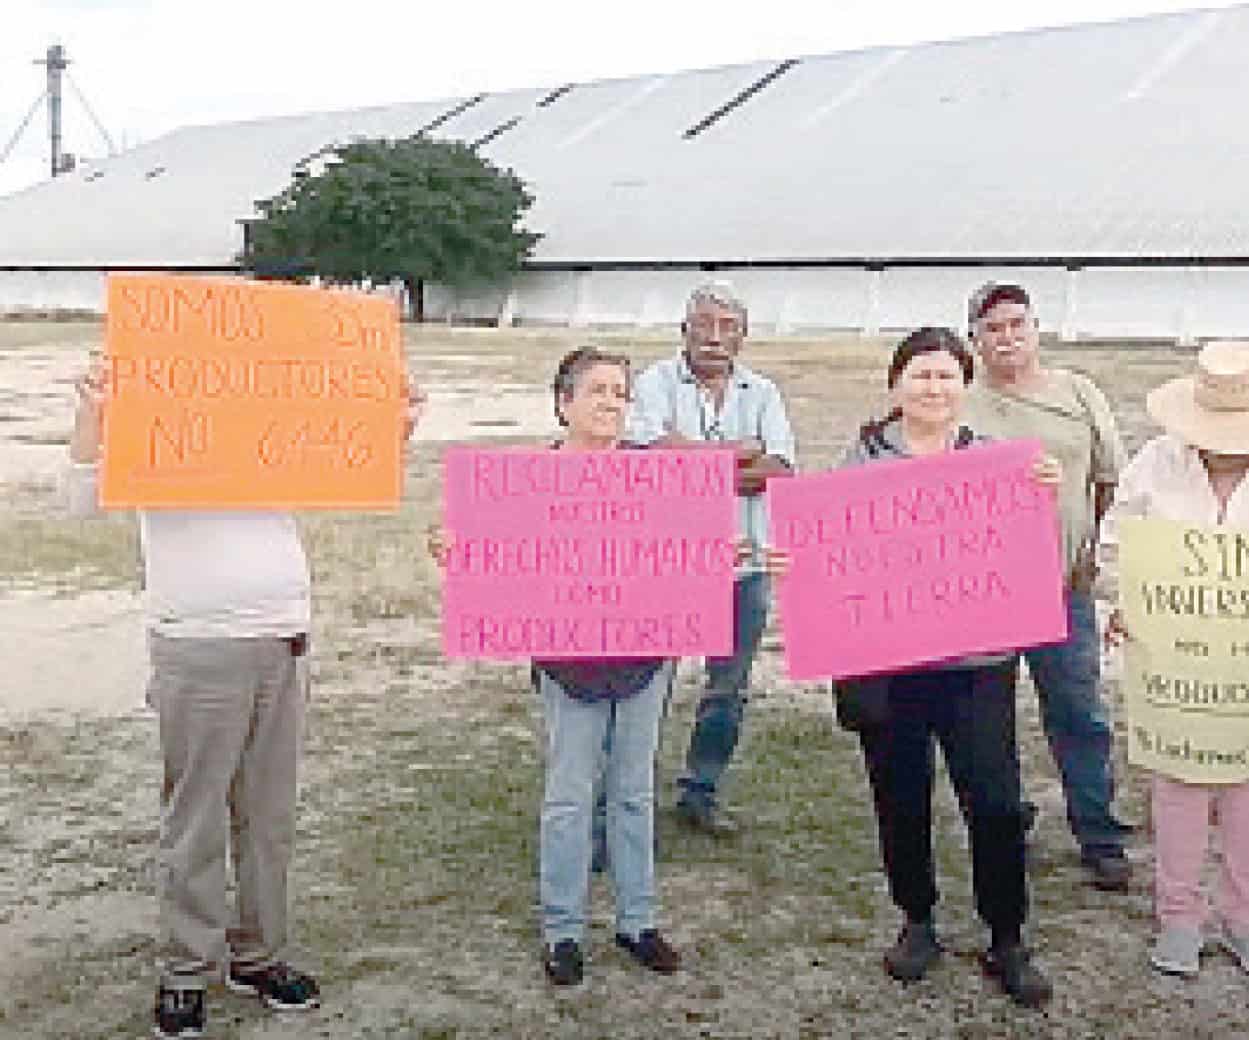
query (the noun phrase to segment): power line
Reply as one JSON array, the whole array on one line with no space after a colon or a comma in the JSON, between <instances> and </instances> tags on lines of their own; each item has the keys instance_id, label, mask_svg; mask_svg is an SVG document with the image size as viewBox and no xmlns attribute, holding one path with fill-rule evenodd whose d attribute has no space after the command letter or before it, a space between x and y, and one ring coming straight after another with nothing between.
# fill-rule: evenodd
<instances>
[{"instance_id":1,"label":"power line","mask_svg":"<svg viewBox=\"0 0 1249 1040\"><path fill-rule=\"evenodd\" d=\"M37 98L21 122L0 156L0 164L8 158L20 139L23 133L48 95L45 89Z\"/></svg>"},{"instance_id":2,"label":"power line","mask_svg":"<svg viewBox=\"0 0 1249 1040\"><path fill-rule=\"evenodd\" d=\"M85 110L106 144L110 156L115 155L117 150L112 138L78 86L73 76L66 72L66 78L79 101Z\"/></svg>"},{"instance_id":3,"label":"power line","mask_svg":"<svg viewBox=\"0 0 1249 1040\"><path fill-rule=\"evenodd\" d=\"M48 106L51 175L55 177L73 170L76 156L62 151L62 81L67 82L106 145L110 157L118 153L115 142L98 116L74 78L68 74L69 60L62 45L54 44L48 47L45 58L36 60L35 64L46 66L47 85L26 114L14 134L0 154L0 162L7 160L42 104L46 101Z\"/></svg>"}]
</instances>

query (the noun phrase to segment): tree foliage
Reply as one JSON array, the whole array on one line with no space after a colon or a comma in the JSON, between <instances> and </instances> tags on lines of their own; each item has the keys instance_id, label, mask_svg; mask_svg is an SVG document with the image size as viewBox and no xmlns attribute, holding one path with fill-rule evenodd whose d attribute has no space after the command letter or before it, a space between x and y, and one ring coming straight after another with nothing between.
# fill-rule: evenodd
<instances>
[{"instance_id":1,"label":"tree foliage","mask_svg":"<svg viewBox=\"0 0 1249 1040\"><path fill-rule=\"evenodd\" d=\"M256 202L259 218L251 223L240 261L247 269L284 275L316 274L334 281L404 281L411 289L427 279L459 289L504 282L530 253L541 236L520 228L520 219L534 200L516 174L497 168L463 143L418 138L363 140L332 147L296 168L291 185L274 197Z\"/></svg>"}]
</instances>

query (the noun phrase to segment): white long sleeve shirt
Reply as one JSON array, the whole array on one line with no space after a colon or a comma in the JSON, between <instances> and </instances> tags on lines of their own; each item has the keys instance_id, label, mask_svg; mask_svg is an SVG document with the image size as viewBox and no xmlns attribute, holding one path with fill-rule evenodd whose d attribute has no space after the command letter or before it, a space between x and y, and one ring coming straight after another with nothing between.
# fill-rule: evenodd
<instances>
[{"instance_id":1,"label":"white long sleeve shirt","mask_svg":"<svg viewBox=\"0 0 1249 1040\"><path fill-rule=\"evenodd\" d=\"M1226 526L1243 529L1249 528L1249 480L1243 481L1235 490L1222 510L1196 449L1170 434L1162 434L1146 443L1123 470L1115 494L1114 503L1103 520L1100 532L1099 559L1109 594L1117 591L1118 525L1124 517L1157 518L1207 527Z\"/></svg>"},{"instance_id":2,"label":"white long sleeve shirt","mask_svg":"<svg viewBox=\"0 0 1249 1040\"><path fill-rule=\"evenodd\" d=\"M293 635L310 630L310 582L307 561L292 514L282 512L149 510L138 513L144 572L144 613L148 629L165 636L179 638L269 637ZM65 491L69 512L82 515L98 511L97 468L93 465L74 464L65 473Z\"/></svg>"}]
</instances>

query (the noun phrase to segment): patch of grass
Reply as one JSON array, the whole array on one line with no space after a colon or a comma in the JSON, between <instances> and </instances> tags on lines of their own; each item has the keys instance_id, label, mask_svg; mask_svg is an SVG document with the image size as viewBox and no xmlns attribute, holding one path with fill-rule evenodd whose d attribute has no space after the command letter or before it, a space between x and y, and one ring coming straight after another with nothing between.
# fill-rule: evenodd
<instances>
[{"instance_id":1,"label":"patch of grass","mask_svg":"<svg viewBox=\"0 0 1249 1040\"><path fill-rule=\"evenodd\" d=\"M139 571L137 524L131 515L107 515L78 518L50 512L31 512L0 509L0 586L50 588L70 592L100 589L136 587Z\"/></svg>"},{"instance_id":2,"label":"patch of grass","mask_svg":"<svg viewBox=\"0 0 1249 1040\"><path fill-rule=\"evenodd\" d=\"M424 533L427 511L410 498L399 512L392 514L307 514L301 518L301 528L312 569L317 609L360 625L373 620L429 617L438 611L438 588L432 563L427 558Z\"/></svg>"}]
</instances>

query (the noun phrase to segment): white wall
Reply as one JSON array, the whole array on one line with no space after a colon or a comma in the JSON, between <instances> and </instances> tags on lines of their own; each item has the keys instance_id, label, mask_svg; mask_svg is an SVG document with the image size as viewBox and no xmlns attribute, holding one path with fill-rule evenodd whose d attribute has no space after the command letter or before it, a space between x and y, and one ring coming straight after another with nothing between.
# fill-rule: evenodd
<instances>
[{"instance_id":1,"label":"white wall","mask_svg":"<svg viewBox=\"0 0 1249 1040\"><path fill-rule=\"evenodd\" d=\"M426 286L426 313L430 319L496 320L506 315L519 324L661 326L679 323L688 290L706 278L727 278L749 303L752 327L757 331L782 334L829 329L863 330L872 333L936 323L963 329L967 294L986 280L1017 281L1030 289L1043 330L1071 338L1147 338L1186 341L1219 337L1249 337L1249 268L1089 268L1071 272L1060 268L893 268L877 272L851 268L745 269L715 272L647 271L526 272L509 289L459 295L439 286ZM105 303L103 271L0 271L0 313L28 310L69 309L102 312Z\"/></svg>"},{"instance_id":2,"label":"white wall","mask_svg":"<svg viewBox=\"0 0 1249 1040\"><path fill-rule=\"evenodd\" d=\"M0 271L0 314L24 311L57 309L87 311L101 314L105 309L105 274L101 271L20 271Z\"/></svg>"}]
</instances>

